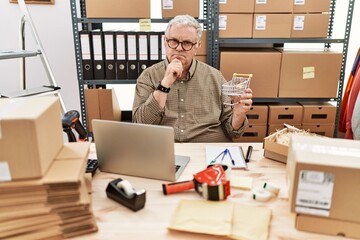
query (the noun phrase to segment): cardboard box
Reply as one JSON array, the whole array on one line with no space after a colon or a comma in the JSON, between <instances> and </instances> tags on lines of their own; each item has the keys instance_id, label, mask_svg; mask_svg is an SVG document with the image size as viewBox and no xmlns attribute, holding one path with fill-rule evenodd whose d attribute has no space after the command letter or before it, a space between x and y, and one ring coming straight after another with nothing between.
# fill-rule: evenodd
<instances>
[{"instance_id":1,"label":"cardboard box","mask_svg":"<svg viewBox=\"0 0 360 240\"><path fill-rule=\"evenodd\" d=\"M248 125L248 126L245 130L245 131L241 137L237 139L234 139L234 142L262 142L263 140L266 135L267 130L267 126L265 125Z\"/></svg>"},{"instance_id":2,"label":"cardboard box","mask_svg":"<svg viewBox=\"0 0 360 240\"><path fill-rule=\"evenodd\" d=\"M187 14L194 17L195 18L199 18L200 6L199 0L190 0L184 1L180 0L166 1L162 0L161 2L162 18L172 18L178 15L182 15Z\"/></svg>"},{"instance_id":3,"label":"cardboard box","mask_svg":"<svg viewBox=\"0 0 360 240\"><path fill-rule=\"evenodd\" d=\"M87 122L87 128L88 132L92 132L92 119L100 119L100 106L99 102L98 89L85 89L85 102L86 110L87 118L86 116Z\"/></svg>"},{"instance_id":4,"label":"cardboard box","mask_svg":"<svg viewBox=\"0 0 360 240\"><path fill-rule=\"evenodd\" d=\"M265 0L267 1L261 0L255 0L255 5L254 12L257 13L291 13L293 10L293 0Z\"/></svg>"},{"instance_id":5,"label":"cardboard box","mask_svg":"<svg viewBox=\"0 0 360 240\"><path fill-rule=\"evenodd\" d=\"M54 96L45 96L39 97L10 99L0 98L0 160L3 164L0 173L0 181L40 178L45 174L63 145L63 132L61 118L61 111L60 102L58 98Z\"/></svg>"},{"instance_id":6,"label":"cardboard box","mask_svg":"<svg viewBox=\"0 0 360 240\"><path fill-rule=\"evenodd\" d=\"M329 124L323 123L325 124L302 124L301 128L312 133L314 133L318 135L320 135L328 137L334 137L335 124Z\"/></svg>"},{"instance_id":7,"label":"cardboard box","mask_svg":"<svg viewBox=\"0 0 360 240\"><path fill-rule=\"evenodd\" d=\"M255 0L240 0L242 1L236 0L227 0L225 1L219 1L219 12L222 13L253 13L254 11L254 4Z\"/></svg>"},{"instance_id":8,"label":"cardboard box","mask_svg":"<svg viewBox=\"0 0 360 240\"><path fill-rule=\"evenodd\" d=\"M197 49L196 54L199 55L207 55L207 31L203 31L202 34L200 41L201 41L201 47Z\"/></svg>"},{"instance_id":9,"label":"cardboard box","mask_svg":"<svg viewBox=\"0 0 360 240\"><path fill-rule=\"evenodd\" d=\"M292 125L297 124L301 124L303 112L303 107L300 105L296 103L281 103L277 104L273 104L269 105L269 118L268 123L271 124L288 124Z\"/></svg>"},{"instance_id":10,"label":"cardboard box","mask_svg":"<svg viewBox=\"0 0 360 240\"><path fill-rule=\"evenodd\" d=\"M289 146L287 167L289 191L289 200L292 212L320 217L325 217L331 219L348 221L353 222L360 222L360 191L358 191L358 184L360 181L360 163L359 159L360 153L360 141L356 141L344 139L317 137L292 136Z\"/></svg>"},{"instance_id":11,"label":"cardboard box","mask_svg":"<svg viewBox=\"0 0 360 240\"><path fill-rule=\"evenodd\" d=\"M86 0L85 4L86 10L87 18L150 18L150 0L138 0L135 2L131 0Z\"/></svg>"},{"instance_id":12,"label":"cardboard box","mask_svg":"<svg viewBox=\"0 0 360 240\"><path fill-rule=\"evenodd\" d=\"M85 89L85 99L87 118L87 128L89 132L92 132L92 119L97 119L121 121L121 111L116 95L115 91L112 89Z\"/></svg>"},{"instance_id":13,"label":"cardboard box","mask_svg":"<svg viewBox=\"0 0 360 240\"><path fill-rule=\"evenodd\" d=\"M293 13L313 13L330 12L330 6L331 0L304 0L300 1L294 1L293 9Z\"/></svg>"},{"instance_id":14,"label":"cardboard box","mask_svg":"<svg viewBox=\"0 0 360 240\"><path fill-rule=\"evenodd\" d=\"M330 124L335 124L336 117L336 113L337 107L327 102L299 102L303 107L303 113L302 124L317 124L321 123Z\"/></svg>"},{"instance_id":15,"label":"cardboard box","mask_svg":"<svg viewBox=\"0 0 360 240\"><path fill-rule=\"evenodd\" d=\"M252 37L255 38L290 38L291 33L292 21L292 14L254 14L253 26Z\"/></svg>"},{"instance_id":16,"label":"cardboard box","mask_svg":"<svg viewBox=\"0 0 360 240\"><path fill-rule=\"evenodd\" d=\"M266 125L268 120L268 106L266 105L252 105L250 109L246 114L247 117L250 125Z\"/></svg>"},{"instance_id":17,"label":"cardboard box","mask_svg":"<svg viewBox=\"0 0 360 240\"><path fill-rule=\"evenodd\" d=\"M296 229L303 231L325 234L336 236L343 238L343 237L352 238L360 238L360 222L356 222L344 221L326 218L307 215L297 214L296 219L295 225Z\"/></svg>"},{"instance_id":18,"label":"cardboard box","mask_svg":"<svg viewBox=\"0 0 360 240\"><path fill-rule=\"evenodd\" d=\"M220 14L219 17L219 38L250 38L252 37L253 15L251 14Z\"/></svg>"},{"instance_id":19,"label":"cardboard box","mask_svg":"<svg viewBox=\"0 0 360 240\"><path fill-rule=\"evenodd\" d=\"M293 126L285 124L283 128L264 138L263 142L264 156L264 157L284 163L288 162L287 161L288 149L288 144L282 143L278 143L277 140L278 137L284 134L288 134L290 132L296 132L301 131L301 130Z\"/></svg>"},{"instance_id":20,"label":"cardboard box","mask_svg":"<svg viewBox=\"0 0 360 240\"><path fill-rule=\"evenodd\" d=\"M121 112L117 97L115 91L112 89L98 89L99 102L100 110L100 119L106 120L119 121L121 120Z\"/></svg>"},{"instance_id":21,"label":"cardboard box","mask_svg":"<svg viewBox=\"0 0 360 240\"><path fill-rule=\"evenodd\" d=\"M205 55L197 55L196 54L195 59L202 62L207 63L207 56Z\"/></svg>"},{"instance_id":22,"label":"cardboard box","mask_svg":"<svg viewBox=\"0 0 360 240\"><path fill-rule=\"evenodd\" d=\"M275 160L280 162L285 163L287 162L287 158L288 146L286 145L280 144L275 141L276 137L281 134L288 132L288 128L284 128L281 130L276 132L269 136L265 137L263 143L264 153L264 157Z\"/></svg>"},{"instance_id":23,"label":"cardboard box","mask_svg":"<svg viewBox=\"0 0 360 240\"><path fill-rule=\"evenodd\" d=\"M284 50L282 53L282 58L280 74L279 95L277 96L284 98L336 98L337 96L338 83L340 76L340 72L342 64L342 53L338 52L318 50L311 51L311 50L306 51L296 50Z\"/></svg>"},{"instance_id":24,"label":"cardboard box","mask_svg":"<svg viewBox=\"0 0 360 240\"><path fill-rule=\"evenodd\" d=\"M271 135L283 129L284 128L284 124L272 124L268 125L268 127L267 136ZM301 126L302 128L301 124L293 124L292 126L299 129L302 129Z\"/></svg>"},{"instance_id":25,"label":"cardboard box","mask_svg":"<svg viewBox=\"0 0 360 240\"><path fill-rule=\"evenodd\" d=\"M293 17L293 21L291 31L291 38L326 38L328 33L329 17L329 13L320 13L318 14L315 13L311 14L294 14Z\"/></svg>"},{"instance_id":26,"label":"cardboard box","mask_svg":"<svg viewBox=\"0 0 360 240\"><path fill-rule=\"evenodd\" d=\"M231 80L233 73L242 73L253 74L250 85L251 90L252 89L254 98L276 98L278 94L278 88L280 72L281 54L277 51L270 49L250 49L246 50L224 52L223 50L220 54L220 69L226 80Z\"/></svg>"}]
</instances>

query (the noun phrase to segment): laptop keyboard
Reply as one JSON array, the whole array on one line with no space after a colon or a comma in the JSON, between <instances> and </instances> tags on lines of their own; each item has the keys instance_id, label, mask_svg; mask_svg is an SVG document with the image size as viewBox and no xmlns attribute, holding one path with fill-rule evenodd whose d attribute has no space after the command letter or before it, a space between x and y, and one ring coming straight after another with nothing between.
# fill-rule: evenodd
<instances>
[{"instance_id":1,"label":"laptop keyboard","mask_svg":"<svg viewBox=\"0 0 360 240\"><path fill-rule=\"evenodd\" d=\"M176 173L180 168L182 166L178 165L175 165L175 167Z\"/></svg>"}]
</instances>

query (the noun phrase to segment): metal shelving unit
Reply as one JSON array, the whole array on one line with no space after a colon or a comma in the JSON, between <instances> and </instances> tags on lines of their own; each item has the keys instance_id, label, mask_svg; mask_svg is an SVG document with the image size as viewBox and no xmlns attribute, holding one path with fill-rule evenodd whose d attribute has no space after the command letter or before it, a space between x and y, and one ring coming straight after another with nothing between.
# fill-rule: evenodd
<instances>
[{"instance_id":1,"label":"metal shelving unit","mask_svg":"<svg viewBox=\"0 0 360 240\"><path fill-rule=\"evenodd\" d=\"M89 30L94 28L94 26L101 29L103 23L138 23L140 19L136 18L132 19L128 18L87 18L86 15L85 0L70 0L74 41L76 61L77 76L79 89L81 113L82 117L82 122L85 128L87 128L86 110L85 101L84 86L87 85L122 84L135 84L136 80L132 79L122 80L83 80L82 68L81 49L79 34L79 29L84 30ZM203 26L204 30L207 30L210 35L207 40L208 49L207 56L207 62L211 64L213 60L212 57L213 35L213 19L212 17L214 0L203 0L203 18L198 20ZM151 19L151 23L167 23L172 18L165 18L163 19Z\"/></svg>"},{"instance_id":2,"label":"metal shelving unit","mask_svg":"<svg viewBox=\"0 0 360 240\"><path fill-rule=\"evenodd\" d=\"M313 38L315 39L307 38L291 38L287 39L279 38L263 38L259 39L247 38L219 38L218 24L219 10L218 1L214 1L214 14L212 15L214 24L213 39L213 57L212 66L219 69L219 64L220 48L235 48L247 44L270 44L282 46L287 43L323 43L325 48L330 48L332 43L338 43L343 44L342 53L343 51L343 56L340 76L339 80L337 97L333 99L313 98L255 98L252 100L256 103L286 103L303 101L301 102L320 101L335 101L337 107L334 136L336 136L340 115L340 109L343 90L346 61L351 27L352 18L355 0L349 0L346 22L344 37L342 38L332 38L335 14L336 0L331 0L330 7L330 13L328 33L328 38Z\"/></svg>"},{"instance_id":3,"label":"metal shelving unit","mask_svg":"<svg viewBox=\"0 0 360 240\"><path fill-rule=\"evenodd\" d=\"M354 5L355 0L349 0L344 38L332 38L335 12L336 0L331 0L328 38L304 39L280 39L270 38L264 39L218 38L219 26L218 20L219 12L219 4L217 0L203 0L203 18L198 21L203 24L204 28L207 32L207 42L208 46L207 53L207 62L215 68L219 68L219 64L220 48L234 48L248 44L272 44L275 46L282 46L287 43L323 43L325 48L330 48L332 44L343 44L343 59L337 97L333 99L313 98L255 98L254 103L287 103L301 101L335 101L337 106L337 110L335 126L335 136L339 119L341 101L343 89L346 60ZM131 79L118 81L119 80L83 80L82 71L81 54L79 34L79 28L86 30L92 29L93 26L101 27L103 23L137 23L139 19L118 18L94 19L86 18L85 4L84 0L70 0L73 26L74 42L76 56L77 72L79 88L82 119L84 127L87 127L84 91L84 85L99 84L135 84L136 80ZM151 23L166 23L171 19L151 19Z\"/></svg>"}]
</instances>

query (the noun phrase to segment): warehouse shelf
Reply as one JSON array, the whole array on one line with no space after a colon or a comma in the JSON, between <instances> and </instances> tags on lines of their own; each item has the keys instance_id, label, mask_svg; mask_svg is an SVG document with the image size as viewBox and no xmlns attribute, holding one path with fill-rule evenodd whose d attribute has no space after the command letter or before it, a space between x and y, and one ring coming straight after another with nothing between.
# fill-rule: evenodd
<instances>
[{"instance_id":1,"label":"warehouse shelf","mask_svg":"<svg viewBox=\"0 0 360 240\"><path fill-rule=\"evenodd\" d=\"M203 19L198 19L199 23L203 23L204 28L207 32L207 62L215 68L219 68L220 49L233 48L246 48L251 46L262 47L270 47L281 47L288 43L291 44L295 43L314 44L323 44L324 48L330 48L332 44L342 44L343 57L340 76L339 80L337 96L333 98L254 98L254 103L288 103L301 101L304 102L317 101L324 102L329 101L336 102L337 110L335 123L337 128L339 120L340 109L343 89L346 60L354 4L355 0L349 0L344 38L334 38L333 34L336 0L331 0L330 5L328 34L326 38L219 38L219 1L215 0L203 0ZM83 80L79 33L79 29L84 30L92 30L98 28L102 29L103 23L138 23L140 19L136 18L87 18L86 13L85 0L71 0L71 5L72 17L78 79L82 117L84 126L87 126L84 90L84 86L89 85L124 84L136 84L136 79L114 80L99 79L93 80ZM150 19L151 23L167 23L170 19L167 18L163 19L154 18ZM336 136L336 129L334 134Z\"/></svg>"}]
</instances>

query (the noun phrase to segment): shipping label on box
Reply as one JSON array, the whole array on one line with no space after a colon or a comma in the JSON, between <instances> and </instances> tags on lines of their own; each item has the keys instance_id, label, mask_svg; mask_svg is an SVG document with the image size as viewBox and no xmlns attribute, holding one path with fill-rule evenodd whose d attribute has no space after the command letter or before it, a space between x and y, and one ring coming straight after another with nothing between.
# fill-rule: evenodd
<instances>
[{"instance_id":1,"label":"shipping label on box","mask_svg":"<svg viewBox=\"0 0 360 240\"><path fill-rule=\"evenodd\" d=\"M335 175L332 173L320 171L300 170L299 174L298 185L298 190L296 196L295 205L296 203L295 211L298 213L315 215L320 216L330 216L330 207L331 207L333 191L334 187Z\"/></svg>"}]
</instances>

